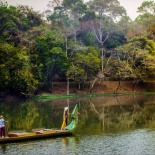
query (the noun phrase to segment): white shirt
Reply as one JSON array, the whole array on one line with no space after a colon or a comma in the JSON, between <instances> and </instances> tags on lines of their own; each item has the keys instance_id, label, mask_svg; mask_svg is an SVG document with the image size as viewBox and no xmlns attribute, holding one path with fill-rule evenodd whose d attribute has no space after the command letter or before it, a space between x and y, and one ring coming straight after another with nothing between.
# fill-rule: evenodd
<instances>
[{"instance_id":1,"label":"white shirt","mask_svg":"<svg viewBox=\"0 0 155 155\"><path fill-rule=\"evenodd\" d=\"M4 118L0 118L0 128L4 127L5 125L5 123Z\"/></svg>"}]
</instances>

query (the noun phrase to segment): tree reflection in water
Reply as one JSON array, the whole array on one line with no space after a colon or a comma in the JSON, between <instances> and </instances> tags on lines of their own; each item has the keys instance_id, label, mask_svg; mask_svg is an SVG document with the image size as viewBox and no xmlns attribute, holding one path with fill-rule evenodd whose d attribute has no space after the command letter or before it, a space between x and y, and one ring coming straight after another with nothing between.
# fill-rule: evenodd
<instances>
[{"instance_id":1,"label":"tree reflection in water","mask_svg":"<svg viewBox=\"0 0 155 155\"><path fill-rule=\"evenodd\" d=\"M60 128L62 121L63 108L69 105L70 113L76 104L80 105L79 106L79 110L81 114L79 117L79 123L77 128L76 133L88 134L97 133L97 134L101 133L116 132L128 130L145 127L145 128L150 127L155 127L155 95L150 96L140 95L130 95L126 96L108 96L88 98L64 99L60 99L48 101L33 101L33 100L17 102L0 102L0 112L9 122L7 125L7 131L14 130L24 130L29 131L34 128Z\"/></svg>"},{"instance_id":2,"label":"tree reflection in water","mask_svg":"<svg viewBox=\"0 0 155 155\"><path fill-rule=\"evenodd\" d=\"M88 102L84 102L80 104L82 108L81 109L81 115L79 128L78 132L83 133L82 129L86 128L84 133L92 134L90 133L116 132L125 130L129 130L137 128L140 128L155 127L155 112L154 114L155 108L155 98L151 101L154 102L150 104L150 100L147 97L143 96L138 96L132 95L134 96L126 96L128 97L123 96L105 97L101 97L97 99L96 100L92 98Z\"/></svg>"}]
</instances>

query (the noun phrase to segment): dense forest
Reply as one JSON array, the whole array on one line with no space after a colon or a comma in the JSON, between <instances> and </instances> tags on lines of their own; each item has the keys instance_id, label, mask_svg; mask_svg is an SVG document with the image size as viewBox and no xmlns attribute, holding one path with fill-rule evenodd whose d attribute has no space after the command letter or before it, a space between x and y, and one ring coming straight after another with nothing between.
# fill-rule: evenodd
<instances>
[{"instance_id":1,"label":"dense forest","mask_svg":"<svg viewBox=\"0 0 155 155\"><path fill-rule=\"evenodd\" d=\"M20 5L16 7L10 6L4 1L0 1L0 85L0 90L1 94L13 93L17 95L29 97L34 94L35 90L41 85L48 91L54 90L53 83L55 81L62 81L67 83L66 92L69 95L69 85L72 81L78 89L82 89L83 83L90 82L90 93L97 80L115 80L119 82L126 80L132 80L136 86L137 82L150 81L155 79L155 9L155 1L145 1L138 7L137 11L140 15L133 21L131 20L124 9L117 0L94 0L84 3L83 0L63 0L60 4L58 0L53 0L54 5L52 13L46 17L27 6Z\"/></svg>"}]
</instances>

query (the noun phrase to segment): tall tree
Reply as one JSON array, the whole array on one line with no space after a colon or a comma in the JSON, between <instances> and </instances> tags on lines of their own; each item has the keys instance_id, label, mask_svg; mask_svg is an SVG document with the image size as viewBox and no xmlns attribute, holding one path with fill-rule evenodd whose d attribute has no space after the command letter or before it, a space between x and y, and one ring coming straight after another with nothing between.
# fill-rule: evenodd
<instances>
[{"instance_id":1,"label":"tall tree","mask_svg":"<svg viewBox=\"0 0 155 155\"><path fill-rule=\"evenodd\" d=\"M103 60L105 56L105 47L104 45L107 39L109 38L110 32L114 31L114 21L113 19L119 18L124 15L126 15L125 9L119 5L121 4L116 0L96 0L88 2L88 6L89 10L95 11L96 17L92 19L88 18L88 20L85 19L84 22L87 27L93 31L95 36L97 40L100 45L101 49L101 63L102 61L101 67L102 73L104 69L104 60Z\"/></svg>"},{"instance_id":2,"label":"tall tree","mask_svg":"<svg viewBox=\"0 0 155 155\"><path fill-rule=\"evenodd\" d=\"M149 1L145 1L140 5L142 6L138 7L138 11L136 11L140 14L135 20L135 21L142 24L146 27L150 26L150 25L154 24L155 14L155 2L151 0Z\"/></svg>"}]
</instances>

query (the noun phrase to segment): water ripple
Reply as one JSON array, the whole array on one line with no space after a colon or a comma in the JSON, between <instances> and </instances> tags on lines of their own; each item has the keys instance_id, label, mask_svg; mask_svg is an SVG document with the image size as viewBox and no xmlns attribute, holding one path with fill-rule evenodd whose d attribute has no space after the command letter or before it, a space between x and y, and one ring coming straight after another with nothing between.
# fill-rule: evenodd
<instances>
[{"instance_id":1,"label":"water ripple","mask_svg":"<svg viewBox=\"0 0 155 155\"><path fill-rule=\"evenodd\" d=\"M134 130L136 131L132 131L125 133L118 134L96 135L91 135L83 136L78 135L78 137L72 137L60 138L44 140L33 141L24 143L16 143L10 144L2 145L1 146L0 154L11 155L44 155L86 155L84 154L93 155L146 155L154 155L155 153L155 131L147 130Z\"/></svg>"}]
</instances>

